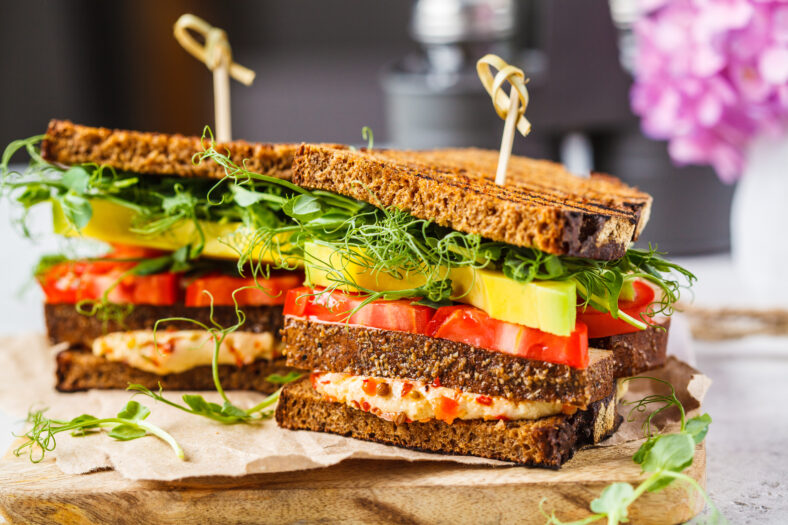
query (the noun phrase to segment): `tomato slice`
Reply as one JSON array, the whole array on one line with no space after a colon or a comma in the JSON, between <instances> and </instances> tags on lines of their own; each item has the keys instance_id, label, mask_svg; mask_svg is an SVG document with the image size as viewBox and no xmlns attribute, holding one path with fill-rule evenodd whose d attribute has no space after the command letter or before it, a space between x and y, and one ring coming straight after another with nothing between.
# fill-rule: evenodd
<instances>
[{"instance_id":1,"label":"tomato slice","mask_svg":"<svg viewBox=\"0 0 788 525\"><path fill-rule=\"evenodd\" d=\"M133 281L133 290L131 293L131 303L136 304L167 305L175 304L177 300L178 290L178 277L175 273L168 272L144 276L134 276Z\"/></svg>"},{"instance_id":2,"label":"tomato slice","mask_svg":"<svg viewBox=\"0 0 788 525\"><path fill-rule=\"evenodd\" d=\"M328 293L320 293L324 288L301 287L289 291L285 301L284 314L328 322L345 323L389 330L423 334L434 311L431 307L412 304L412 300L376 301L365 305L348 317L348 314L359 307L365 299L365 296L335 291Z\"/></svg>"},{"instance_id":3,"label":"tomato slice","mask_svg":"<svg viewBox=\"0 0 788 525\"><path fill-rule=\"evenodd\" d=\"M82 284L80 276L83 272L78 270L75 263L64 262L52 266L42 275L36 277L46 297L46 302L51 303L76 303L78 292Z\"/></svg>"},{"instance_id":4,"label":"tomato slice","mask_svg":"<svg viewBox=\"0 0 788 525\"><path fill-rule=\"evenodd\" d=\"M107 297L110 302L159 305L172 305L177 301L178 284L177 275L173 273L164 273L144 276L124 275L124 268L108 267L106 262L100 261L96 263L88 262L65 262L53 266L43 275L38 278L48 303L67 303L74 304L83 300L99 300L109 290Z\"/></svg>"},{"instance_id":5,"label":"tomato slice","mask_svg":"<svg viewBox=\"0 0 788 525\"><path fill-rule=\"evenodd\" d=\"M568 336L559 336L528 327L491 318L483 310L470 306L463 305L439 308L427 328L427 334L433 337L442 338L532 359L568 365L577 368L586 368L589 362L588 343L588 334L586 326L580 322L576 323L575 330Z\"/></svg>"},{"instance_id":6,"label":"tomato slice","mask_svg":"<svg viewBox=\"0 0 788 525\"><path fill-rule=\"evenodd\" d=\"M185 306L201 307L210 306L212 296L214 305L232 306L236 303L241 306L280 305L285 303L287 291L300 285L304 279L299 273L287 272L288 273L273 274L267 279L259 279L235 277L219 274L207 275L196 279L187 286L185 296Z\"/></svg>"},{"instance_id":7,"label":"tomato slice","mask_svg":"<svg viewBox=\"0 0 788 525\"><path fill-rule=\"evenodd\" d=\"M568 336L559 336L523 326L494 319L480 309L466 305L442 307L436 310L429 307L412 304L412 300L375 301L362 307L348 318L348 313L359 307L365 296L335 291L321 294L322 288L299 287L289 291L285 301L284 314L327 322L347 322L351 324L396 331L416 333L459 342L490 350L508 353L526 358L564 364L578 368L587 368L589 360L587 327L581 322L576 323L575 330Z\"/></svg>"},{"instance_id":8,"label":"tomato slice","mask_svg":"<svg viewBox=\"0 0 788 525\"><path fill-rule=\"evenodd\" d=\"M620 319L614 319L608 312L601 312L589 306L585 308L581 306L577 310L577 319L588 325L588 338L599 338L628 333L636 332L640 330ZM636 319L650 321L649 311L655 297L655 293L652 287L641 281L633 281L635 295L632 301L619 301L619 310Z\"/></svg>"},{"instance_id":9,"label":"tomato slice","mask_svg":"<svg viewBox=\"0 0 788 525\"><path fill-rule=\"evenodd\" d=\"M45 274L38 276L38 280L45 294L47 303L76 303L83 300L100 300L108 289L107 299L115 303L124 303L162 305L170 305L175 303L178 297L178 276L173 273L162 273L144 276L122 275L135 265L134 261L122 262L109 259L143 259L162 256L165 252L132 246L114 245L112 251L99 260L83 261L68 261L52 266Z\"/></svg>"},{"instance_id":10,"label":"tomato slice","mask_svg":"<svg viewBox=\"0 0 788 525\"><path fill-rule=\"evenodd\" d=\"M438 308L427 328L427 335L434 337L442 338L460 342L483 348L494 348L496 344L496 329L498 321L493 320L481 309L464 305L458 305Z\"/></svg>"},{"instance_id":11,"label":"tomato slice","mask_svg":"<svg viewBox=\"0 0 788 525\"><path fill-rule=\"evenodd\" d=\"M308 294L312 294L312 289L307 287L299 287L288 291L285 296L285 301L283 311L285 315L290 315L298 317L306 317L306 312L310 302L311 298Z\"/></svg>"}]
</instances>

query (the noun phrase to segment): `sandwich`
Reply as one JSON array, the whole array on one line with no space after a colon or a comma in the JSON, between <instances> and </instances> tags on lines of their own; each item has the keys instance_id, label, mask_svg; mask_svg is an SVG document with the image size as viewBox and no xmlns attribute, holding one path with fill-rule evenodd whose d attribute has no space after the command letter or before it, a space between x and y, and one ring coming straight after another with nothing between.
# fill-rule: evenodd
<instances>
[{"instance_id":1,"label":"sandwich","mask_svg":"<svg viewBox=\"0 0 788 525\"><path fill-rule=\"evenodd\" d=\"M669 318L682 286L695 277L654 251L631 248L648 220L652 198L610 176L594 174L587 180L570 175L561 165L519 157L511 158L505 186L493 184L497 152L472 149L413 152L343 148L304 144L295 152L292 181L302 188L288 214L300 226L282 242L283 229L270 229L263 243L304 261L305 286L287 292L283 332L287 365L310 372L310 376L283 388L275 416L281 428L326 432L429 452L472 455L556 469L583 446L596 443L614 433L621 421L615 410L621 391L618 380L664 364Z\"/></svg>"},{"instance_id":2,"label":"sandwich","mask_svg":"<svg viewBox=\"0 0 788 525\"><path fill-rule=\"evenodd\" d=\"M49 341L68 346L56 355L58 391L125 388L132 382L153 389L203 390L215 388L211 365L215 356L222 385L227 389L247 389L270 393L281 386L270 379L293 371L283 363L280 334L285 293L303 283L302 271L279 261L280 270L269 273L267 263L277 255L255 251L254 231L257 225L279 226L290 219L281 212L286 187L269 181L290 179L295 144L212 143L212 139L79 126L67 121L52 120L44 136L10 144L3 157L3 191L21 207L24 216L32 207L51 204L54 232L70 238L101 240L107 252L97 257L81 258L48 255L39 264L34 273L46 297L44 311ZM228 162L242 163L262 176L241 180L228 175L227 166L201 157L208 145L222 151ZM25 148L32 159L28 168L19 174L7 168L15 152Z\"/></svg>"}]
</instances>

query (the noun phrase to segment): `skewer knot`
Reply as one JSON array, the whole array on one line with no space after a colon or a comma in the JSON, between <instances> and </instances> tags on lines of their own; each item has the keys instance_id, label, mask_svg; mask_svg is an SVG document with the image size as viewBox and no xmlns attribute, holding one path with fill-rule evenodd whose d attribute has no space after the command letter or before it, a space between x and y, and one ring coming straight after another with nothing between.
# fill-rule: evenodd
<instances>
[{"instance_id":1,"label":"skewer knot","mask_svg":"<svg viewBox=\"0 0 788 525\"><path fill-rule=\"evenodd\" d=\"M227 67L232 78L246 85L251 85L255 77L255 72L232 61L231 48L225 31L212 26L202 19L192 14L184 14L178 19L173 28L174 36L184 49L207 66L209 70L214 71L220 67ZM191 35L190 30L204 37L204 44L200 43Z\"/></svg>"},{"instance_id":2,"label":"skewer knot","mask_svg":"<svg viewBox=\"0 0 788 525\"><path fill-rule=\"evenodd\" d=\"M485 89L490 96L498 116L503 119L507 118L510 106L510 96L503 90L504 84L508 81L519 97L518 116L516 126L518 131L525 137L531 131L531 124L524 116L529 100L528 92L525 85L528 81L525 77L523 70L509 64L496 55L488 54L477 61L477 73ZM493 77L492 68L496 68L497 72Z\"/></svg>"}]
</instances>

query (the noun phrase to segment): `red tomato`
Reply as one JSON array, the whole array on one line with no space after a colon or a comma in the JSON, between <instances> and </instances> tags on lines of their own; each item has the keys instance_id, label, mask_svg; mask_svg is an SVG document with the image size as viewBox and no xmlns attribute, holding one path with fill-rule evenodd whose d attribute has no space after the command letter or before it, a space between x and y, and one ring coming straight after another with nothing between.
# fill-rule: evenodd
<instances>
[{"instance_id":1,"label":"red tomato","mask_svg":"<svg viewBox=\"0 0 788 525\"><path fill-rule=\"evenodd\" d=\"M121 277L125 270L119 268L109 269L104 262L95 263L89 262L65 262L52 267L44 275L39 277L39 281L45 294L47 303L76 303L83 300L99 300L107 290L110 290L107 297L110 302L123 303L162 305L171 305L177 301L177 275L172 273L166 273L144 276L129 275Z\"/></svg>"},{"instance_id":2,"label":"red tomato","mask_svg":"<svg viewBox=\"0 0 788 525\"><path fill-rule=\"evenodd\" d=\"M318 293L323 289L303 287L289 291L285 303L284 314L310 318L321 321L352 324L388 330L423 334L434 311L431 307L412 304L412 300L376 301L364 306L348 317L349 313L360 306L364 300L364 296L336 291L329 293Z\"/></svg>"},{"instance_id":3,"label":"red tomato","mask_svg":"<svg viewBox=\"0 0 788 525\"><path fill-rule=\"evenodd\" d=\"M376 396L376 391L377 385L376 380L369 378L363 380L362 385L362 389L367 395L372 396Z\"/></svg>"},{"instance_id":4,"label":"red tomato","mask_svg":"<svg viewBox=\"0 0 788 525\"><path fill-rule=\"evenodd\" d=\"M218 274L207 275L194 280L186 287L185 305L197 307L211 306L211 295L215 306L221 305L230 306L237 304L241 306L276 305L284 304L287 291L300 285L303 279L299 273L289 273L272 274L269 279L261 279L234 277ZM242 289L236 293L234 302L233 292Z\"/></svg>"},{"instance_id":5,"label":"red tomato","mask_svg":"<svg viewBox=\"0 0 788 525\"><path fill-rule=\"evenodd\" d=\"M404 382L406 383L403 383L400 395L400 397L404 398L406 396L411 392L413 388L413 384L408 382Z\"/></svg>"},{"instance_id":6,"label":"red tomato","mask_svg":"<svg viewBox=\"0 0 788 525\"><path fill-rule=\"evenodd\" d=\"M81 278L82 271L77 271L75 263L64 262L53 266L44 274L37 277L38 281L44 292L47 303L76 303L79 290L83 285Z\"/></svg>"},{"instance_id":7,"label":"red tomato","mask_svg":"<svg viewBox=\"0 0 788 525\"><path fill-rule=\"evenodd\" d=\"M162 256L165 252L138 247L119 245L113 245L113 250L99 260L85 261L70 261L54 265L43 275L38 277L48 303L76 303L83 300L100 300L109 289L108 300L117 303L168 305L174 304L177 299L178 285L177 274L169 273L141 276L123 274L135 266L134 262L120 262L107 259L142 259Z\"/></svg>"},{"instance_id":8,"label":"red tomato","mask_svg":"<svg viewBox=\"0 0 788 525\"><path fill-rule=\"evenodd\" d=\"M472 306L463 305L439 308L427 328L427 335L468 344L532 359L564 364L578 368L588 367L589 356L588 351L588 336L586 326L578 321L573 332L568 336L559 336L523 326L490 318L485 312Z\"/></svg>"},{"instance_id":9,"label":"red tomato","mask_svg":"<svg viewBox=\"0 0 788 525\"><path fill-rule=\"evenodd\" d=\"M440 396L437 404L434 409L436 419L444 421L447 423L451 424L455 418L459 416L459 403L454 399L444 396Z\"/></svg>"},{"instance_id":10,"label":"red tomato","mask_svg":"<svg viewBox=\"0 0 788 525\"><path fill-rule=\"evenodd\" d=\"M491 406L493 401L491 397L481 395L476 397L475 401L480 404L486 406Z\"/></svg>"},{"instance_id":11,"label":"red tomato","mask_svg":"<svg viewBox=\"0 0 788 525\"><path fill-rule=\"evenodd\" d=\"M298 287L300 288L291 289L286 293L284 306L283 310L285 315L290 315L298 317L306 317L306 312L312 297L306 295L312 293L311 289L307 287Z\"/></svg>"},{"instance_id":12,"label":"red tomato","mask_svg":"<svg viewBox=\"0 0 788 525\"><path fill-rule=\"evenodd\" d=\"M588 326L588 338L596 338L607 337L620 334L636 332L638 328L631 325L620 319L615 319L608 313L601 312L589 306L588 308L578 307L577 318ZM619 309L636 319L650 321L649 308L654 300L655 292L649 285L641 281L635 281L633 284L635 292L635 296L632 301L619 301Z\"/></svg>"},{"instance_id":13,"label":"red tomato","mask_svg":"<svg viewBox=\"0 0 788 525\"><path fill-rule=\"evenodd\" d=\"M145 276L134 276L133 281L134 285L130 303L135 304L168 305L174 304L177 300L178 284L178 276L174 273L167 272L165 273L156 274Z\"/></svg>"}]
</instances>

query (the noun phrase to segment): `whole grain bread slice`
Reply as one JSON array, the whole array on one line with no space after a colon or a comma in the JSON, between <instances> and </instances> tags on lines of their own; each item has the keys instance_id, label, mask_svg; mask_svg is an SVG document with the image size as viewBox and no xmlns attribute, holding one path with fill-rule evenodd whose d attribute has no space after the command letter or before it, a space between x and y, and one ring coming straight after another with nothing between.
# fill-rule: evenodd
<instances>
[{"instance_id":1,"label":"whole grain bread slice","mask_svg":"<svg viewBox=\"0 0 788 525\"><path fill-rule=\"evenodd\" d=\"M500 396L515 400L560 402L584 408L595 401L609 396L615 389L613 353L601 350L591 350L591 361L587 369L579 369L564 365L539 361L476 347L466 344L417 334L342 324L313 321L286 315L282 332L288 365L300 369L417 380L490 396Z\"/></svg>"},{"instance_id":2,"label":"whole grain bread slice","mask_svg":"<svg viewBox=\"0 0 788 525\"><path fill-rule=\"evenodd\" d=\"M111 332L135 330L152 330L158 320L178 317L192 319L208 326L211 322L211 312L209 307L188 307L181 304L163 306L149 305L135 305L125 317L103 321L96 316L87 316L79 313L74 304L60 303L44 304L45 321L49 339L53 344L66 343L77 346L90 347L96 338ZM278 336L283 321L282 306L242 306L246 319L242 327L243 331L256 333L271 332ZM215 306L213 310L213 320L223 327L231 326L237 323L237 315L234 306ZM186 321L173 320L160 323L159 329L193 330L199 328L196 324Z\"/></svg>"},{"instance_id":3,"label":"whole grain bread slice","mask_svg":"<svg viewBox=\"0 0 788 525\"><path fill-rule=\"evenodd\" d=\"M280 396L276 411L276 419L279 426L286 429L325 432L417 450L455 455L470 455L534 466L557 469L582 446L597 443L616 431L621 420L616 411L616 397L614 393L571 415L561 415L532 420L510 421L456 420L450 424L438 420L398 424L341 403L326 401L313 389L308 379L286 385Z\"/></svg>"},{"instance_id":4,"label":"whole grain bread slice","mask_svg":"<svg viewBox=\"0 0 788 525\"><path fill-rule=\"evenodd\" d=\"M41 147L41 155L46 160L67 165L90 163L109 166L117 170L136 173L193 177L223 178L226 174L220 165L211 161L203 161L196 166L192 161L194 155L204 150L209 143L195 136L130 131L78 125L66 120L51 120ZM240 165L246 162L246 167L252 172L290 179L293 158L298 144L279 144L251 143L239 140L233 142L217 144L216 149L223 153L227 153L236 164Z\"/></svg>"},{"instance_id":5,"label":"whole grain bread slice","mask_svg":"<svg viewBox=\"0 0 788 525\"><path fill-rule=\"evenodd\" d=\"M485 238L525 247L535 247L548 253L608 260L620 258L645 225L650 213L651 197L607 175L596 175L587 179L574 176L558 164L515 156L510 161L506 185L500 187L493 182L498 153L477 149L454 149L416 152L385 150L351 150L304 143L294 156L293 182L307 188L332 191L380 206L394 206L413 215L462 232L479 234Z\"/></svg>"},{"instance_id":6,"label":"whole grain bread slice","mask_svg":"<svg viewBox=\"0 0 788 525\"><path fill-rule=\"evenodd\" d=\"M589 339L589 346L612 351L614 356L615 366L614 376L618 378L634 376L653 369L661 367L665 364L670 321L669 317L656 318L655 324L645 330L602 338Z\"/></svg>"},{"instance_id":7,"label":"whole grain bread slice","mask_svg":"<svg viewBox=\"0 0 788 525\"><path fill-rule=\"evenodd\" d=\"M167 390L215 390L211 366L200 366L178 373L160 375L140 370L121 362L110 361L87 350L81 349L68 349L58 353L56 357L56 390L63 392L72 392L93 389L125 389L131 383L141 384L150 389L155 390L160 386ZM265 380L272 374L285 375L294 370L285 365L285 360L281 358L273 360L258 360L240 367L233 365L219 365L219 376L223 388L227 390L253 390L268 394L277 390L282 385Z\"/></svg>"}]
</instances>

